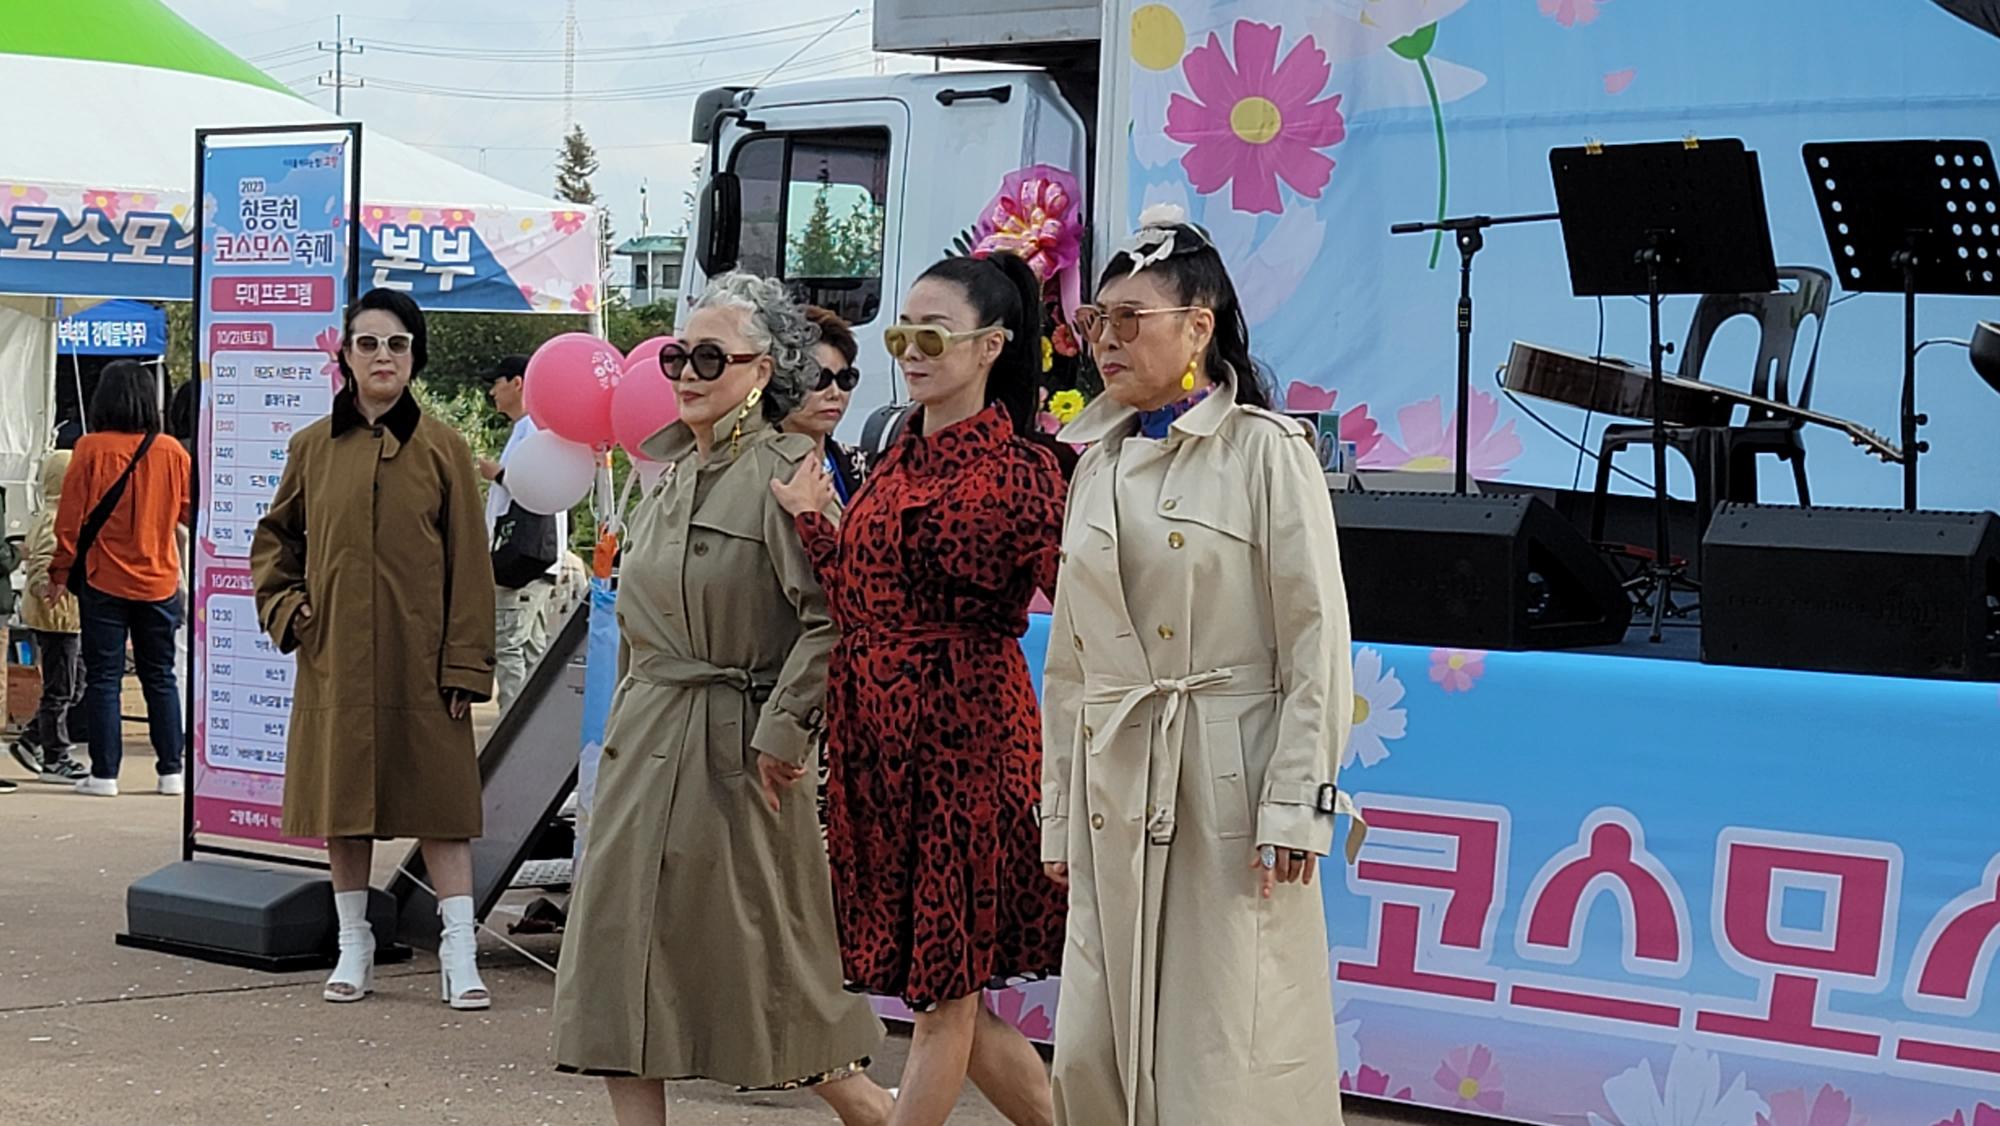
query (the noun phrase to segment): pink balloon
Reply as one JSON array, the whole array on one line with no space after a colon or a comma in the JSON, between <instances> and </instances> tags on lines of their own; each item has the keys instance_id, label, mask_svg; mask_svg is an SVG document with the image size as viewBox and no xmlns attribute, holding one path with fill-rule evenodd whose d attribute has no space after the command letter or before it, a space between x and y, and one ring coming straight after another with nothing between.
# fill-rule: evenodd
<instances>
[{"instance_id":1,"label":"pink balloon","mask_svg":"<svg viewBox=\"0 0 2000 1126\"><path fill-rule=\"evenodd\" d=\"M633 365L642 360L651 362L657 371L657 357L668 345L676 343L675 337L664 335L648 339L635 346L633 350L626 355L626 367L628 372Z\"/></svg>"},{"instance_id":2,"label":"pink balloon","mask_svg":"<svg viewBox=\"0 0 2000 1126\"><path fill-rule=\"evenodd\" d=\"M635 458L643 457L640 448L642 443L678 419L678 401L672 386L661 371L656 358L629 361L612 399L612 426L616 442Z\"/></svg>"},{"instance_id":3,"label":"pink balloon","mask_svg":"<svg viewBox=\"0 0 2000 1126\"><path fill-rule=\"evenodd\" d=\"M621 381L626 362L613 346L586 333L566 333L548 340L531 357L525 374L524 405L537 426L571 441L596 449L607 449L612 442L613 393Z\"/></svg>"}]
</instances>

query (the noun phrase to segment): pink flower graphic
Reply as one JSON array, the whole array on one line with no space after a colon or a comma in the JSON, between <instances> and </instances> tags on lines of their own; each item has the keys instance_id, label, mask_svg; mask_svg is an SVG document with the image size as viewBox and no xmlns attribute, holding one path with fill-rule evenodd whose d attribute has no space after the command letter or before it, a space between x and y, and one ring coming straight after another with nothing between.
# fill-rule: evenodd
<instances>
[{"instance_id":1,"label":"pink flower graphic","mask_svg":"<svg viewBox=\"0 0 2000 1126\"><path fill-rule=\"evenodd\" d=\"M1457 429L1455 411L1447 412L1440 396L1403 407L1396 414L1403 443L1385 439L1377 467L1416 471L1449 472L1455 468ZM1511 420L1498 428L1498 400L1476 389L1470 393L1468 457L1470 474L1475 478L1492 479L1504 476L1510 463L1522 454L1522 445Z\"/></svg>"},{"instance_id":2,"label":"pink flower graphic","mask_svg":"<svg viewBox=\"0 0 2000 1126\"><path fill-rule=\"evenodd\" d=\"M31 185L15 184L0 185L0 219L11 219L13 211L16 207L38 207L46 203L49 195L45 189Z\"/></svg>"},{"instance_id":3,"label":"pink flower graphic","mask_svg":"<svg viewBox=\"0 0 2000 1126\"><path fill-rule=\"evenodd\" d=\"M1368 413L1368 405L1363 403L1342 414L1340 424L1340 437L1342 441L1356 443L1358 458L1367 458L1385 439L1378 424ZM1325 389L1294 380L1286 391L1286 410L1294 412L1324 412L1333 410L1339 392L1335 389Z\"/></svg>"},{"instance_id":4,"label":"pink flower graphic","mask_svg":"<svg viewBox=\"0 0 2000 1126\"><path fill-rule=\"evenodd\" d=\"M328 359L321 369L322 374L328 376L337 392L343 380L338 361L341 344L341 333L338 328L329 327L322 330L315 339L315 347L325 353Z\"/></svg>"},{"instance_id":5,"label":"pink flower graphic","mask_svg":"<svg viewBox=\"0 0 2000 1126\"><path fill-rule=\"evenodd\" d=\"M569 210L551 213L552 224L558 232L566 235L576 233L582 229L587 215L582 211Z\"/></svg>"},{"instance_id":6,"label":"pink flower graphic","mask_svg":"<svg viewBox=\"0 0 2000 1126\"><path fill-rule=\"evenodd\" d=\"M1197 101L1177 93L1170 99L1165 133L1175 141L1192 146L1181 162L1196 192L1211 195L1233 182L1232 207L1248 213L1280 213L1283 209L1278 179L1306 198L1319 199L1330 181L1336 163L1321 151L1343 141L1346 133L1337 95L1315 102L1332 76L1328 57L1311 36L1305 36L1279 63L1280 28L1242 20L1234 26L1234 64L1216 34L1186 56L1182 67Z\"/></svg>"},{"instance_id":7,"label":"pink flower graphic","mask_svg":"<svg viewBox=\"0 0 2000 1126\"><path fill-rule=\"evenodd\" d=\"M1504 1093L1500 1087L1505 1078L1487 1046L1457 1048L1441 1063L1433 1081L1454 1100L1452 1106L1461 1109L1476 1109L1498 1114L1502 1108Z\"/></svg>"},{"instance_id":8,"label":"pink flower graphic","mask_svg":"<svg viewBox=\"0 0 2000 1126\"><path fill-rule=\"evenodd\" d=\"M1866 1126L1866 1118L1853 1113L1852 1101L1845 1093L1824 1084L1810 1100L1804 1090L1781 1091L1766 1098L1770 1114L1756 1113L1756 1126Z\"/></svg>"},{"instance_id":9,"label":"pink flower graphic","mask_svg":"<svg viewBox=\"0 0 2000 1126\"><path fill-rule=\"evenodd\" d=\"M85 210L94 209L102 212L107 218L116 221L119 217L124 200L118 192L101 189L91 189L82 193L82 202Z\"/></svg>"},{"instance_id":10,"label":"pink flower graphic","mask_svg":"<svg viewBox=\"0 0 2000 1126\"><path fill-rule=\"evenodd\" d=\"M1627 68L1620 70L1606 73L1603 77L1603 82L1606 93L1614 96L1623 93L1632 83L1636 74L1635 68Z\"/></svg>"},{"instance_id":11,"label":"pink flower graphic","mask_svg":"<svg viewBox=\"0 0 2000 1126\"><path fill-rule=\"evenodd\" d=\"M1552 18L1562 27L1568 28L1593 22L1599 17L1599 5L1609 0L1539 0L1540 11L1544 16Z\"/></svg>"},{"instance_id":12,"label":"pink flower graphic","mask_svg":"<svg viewBox=\"0 0 2000 1126\"><path fill-rule=\"evenodd\" d=\"M527 304L531 307L535 305L538 295L537 291L532 285L522 284L518 288Z\"/></svg>"},{"instance_id":13,"label":"pink flower graphic","mask_svg":"<svg viewBox=\"0 0 2000 1126\"><path fill-rule=\"evenodd\" d=\"M361 208L361 220L365 231L372 237L379 238L380 228L394 219L392 209L378 205L369 205Z\"/></svg>"},{"instance_id":14,"label":"pink flower graphic","mask_svg":"<svg viewBox=\"0 0 2000 1126\"><path fill-rule=\"evenodd\" d=\"M476 212L461 208L449 208L440 210L439 214L441 227L447 230L456 230L473 225L476 219Z\"/></svg>"},{"instance_id":15,"label":"pink flower graphic","mask_svg":"<svg viewBox=\"0 0 2000 1126\"><path fill-rule=\"evenodd\" d=\"M1481 651L1447 648L1437 648L1432 650L1429 678L1447 693L1462 693L1471 691L1477 681L1483 677L1485 653Z\"/></svg>"},{"instance_id":16,"label":"pink flower graphic","mask_svg":"<svg viewBox=\"0 0 2000 1126\"><path fill-rule=\"evenodd\" d=\"M1338 1087L1343 1092L1400 1099L1412 1099L1414 1095L1413 1088L1405 1086L1395 1092L1391 1092L1392 1081L1389 1076L1367 1065L1362 1065L1357 1073L1342 1072Z\"/></svg>"},{"instance_id":17,"label":"pink flower graphic","mask_svg":"<svg viewBox=\"0 0 2000 1126\"><path fill-rule=\"evenodd\" d=\"M594 285L587 284L578 287L573 291L570 302L570 308L574 311L584 313L592 312L596 306L596 297Z\"/></svg>"},{"instance_id":18,"label":"pink flower graphic","mask_svg":"<svg viewBox=\"0 0 2000 1126\"><path fill-rule=\"evenodd\" d=\"M1038 1005L1028 1010L1026 994L1020 989L991 990L988 995L994 1013L1005 1022L1014 1026L1030 1039L1047 1042L1053 1038L1053 1025L1046 1008Z\"/></svg>"},{"instance_id":19,"label":"pink flower graphic","mask_svg":"<svg viewBox=\"0 0 2000 1126\"><path fill-rule=\"evenodd\" d=\"M1949 1119L1939 1121L1935 1126L2000 1126L2000 1107L1981 1102L1970 1115L1964 1110L1959 1110Z\"/></svg>"}]
</instances>

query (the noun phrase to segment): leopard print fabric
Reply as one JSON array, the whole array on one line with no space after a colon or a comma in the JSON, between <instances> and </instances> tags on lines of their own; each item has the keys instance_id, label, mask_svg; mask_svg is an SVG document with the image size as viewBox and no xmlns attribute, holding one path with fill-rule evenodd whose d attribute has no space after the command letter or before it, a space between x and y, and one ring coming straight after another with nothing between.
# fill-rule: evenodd
<instances>
[{"instance_id":1,"label":"leopard print fabric","mask_svg":"<svg viewBox=\"0 0 2000 1126\"><path fill-rule=\"evenodd\" d=\"M918 1012L1005 983L1048 976L1060 968L1065 897L1041 870L1038 814L1041 745L1039 707L1019 641L1035 591L1054 589L1066 486L1053 455L1015 435L1004 407L996 405L931 437L907 432L872 470L837 529L817 512L799 517L799 529L844 636L832 657L827 697L826 825L845 974L850 988L900 998Z\"/></svg>"}]
</instances>

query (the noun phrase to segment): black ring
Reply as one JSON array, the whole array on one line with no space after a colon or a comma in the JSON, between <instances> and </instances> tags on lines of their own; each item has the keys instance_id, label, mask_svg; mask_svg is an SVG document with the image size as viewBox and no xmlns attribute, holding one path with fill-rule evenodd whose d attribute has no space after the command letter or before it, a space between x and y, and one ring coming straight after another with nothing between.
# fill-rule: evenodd
<instances>
[{"instance_id":1,"label":"black ring","mask_svg":"<svg viewBox=\"0 0 2000 1126\"><path fill-rule=\"evenodd\" d=\"M1290 850L1290 858L1294 863L1303 862L1307 857L1308 853L1302 850Z\"/></svg>"}]
</instances>

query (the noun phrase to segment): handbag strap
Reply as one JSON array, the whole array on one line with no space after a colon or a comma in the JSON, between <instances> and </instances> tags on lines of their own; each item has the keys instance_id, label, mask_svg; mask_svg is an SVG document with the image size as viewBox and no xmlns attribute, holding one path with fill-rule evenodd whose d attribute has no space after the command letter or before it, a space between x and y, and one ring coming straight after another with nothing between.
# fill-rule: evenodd
<instances>
[{"instance_id":1,"label":"handbag strap","mask_svg":"<svg viewBox=\"0 0 2000 1126\"><path fill-rule=\"evenodd\" d=\"M72 586L81 586L76 576L84 575L86 556L123 495L138 464L149 450L158 436L157 432L149 432L144 437L125 468L88 515L78 534L74 563L72 567Z\"/></svg>"}]
</instances>

